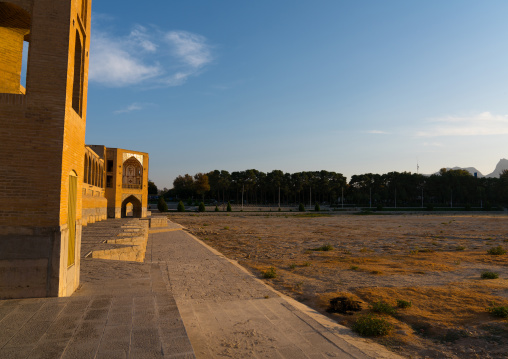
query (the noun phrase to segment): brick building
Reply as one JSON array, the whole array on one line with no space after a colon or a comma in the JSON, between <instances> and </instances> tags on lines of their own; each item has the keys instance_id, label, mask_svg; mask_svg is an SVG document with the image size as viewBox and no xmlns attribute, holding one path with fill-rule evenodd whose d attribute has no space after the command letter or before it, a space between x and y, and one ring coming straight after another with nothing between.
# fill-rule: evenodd
<instances>
[{"instance_id":1,"label":"brick building","mask_svg":"<svg viewBox=\"0 0 508 359\"><path fill-rule=\"evenodd\" d=\"M83 191L83 224L91 223L108 218L119 218L131 215L138 218L143 218L147 216L148 192L148 171L149 157L147 153L95 145L88 145L86 149L84 164L85 172Z\"/></svg>"},{"instance_id":2,"label":"brick building","mask_svg":"<svg viewBox=\"0 0 508 359\"><path fill-rule=\"evenodd\" d=\"M133 214L139 217L146 216L148 155L140 152L103 148L102 153L99 146L85 146L85 138L90 32L91 0L8 0L0 3L0 298L20 298L70 295L79 286L81 226L91 220L103 220L108 213L117 217L127 213L128 203L133 205ZM26 89L20 84L24 41L29 44L26 80ZM113 161L112 171L108 172L108 161ZM111 175L113 187L107 186Z\"/></svg>"}]
</instances>

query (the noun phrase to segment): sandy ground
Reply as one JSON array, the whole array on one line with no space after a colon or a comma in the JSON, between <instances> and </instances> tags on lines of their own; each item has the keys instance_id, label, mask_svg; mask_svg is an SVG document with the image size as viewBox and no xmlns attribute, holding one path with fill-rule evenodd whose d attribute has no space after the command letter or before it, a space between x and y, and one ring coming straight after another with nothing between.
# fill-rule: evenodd
<instances>
[{"instance_id":1,"label":"sandy ground","mask_svg":"<svg viewBox=\"0 0 508 359\"><path fill-rule=\"evenodd\" d=\"M412 302L411 308L397 309L396 315L375 314L388 320L393 326L392 333L375 340L401 355L414 358L508 358L508 320L494 317L485 309L492 306L508 306L508 255L489 255L486 250L498 246L508 249L508 216L503 214L490 215L480 214L407 214L373 215L334 214L314 217L311 213L304 214L286 213L205 212L200 214L193 213L171 214L169 219L186 227L190 232L261 278L264 272L273 267L277 277L264 280L276 289L329 316L340 323L351 327L358 317L370 312L372 303L383 301L395 307L398 299ZM327 312L330 300L339 296L346 296L361 302L362 310L349 315ZM481 279L481 273L491 271L500 274L498 279ZM334 249L327 251L315 250L328 244Z\"/></svg>"}]
</instances>

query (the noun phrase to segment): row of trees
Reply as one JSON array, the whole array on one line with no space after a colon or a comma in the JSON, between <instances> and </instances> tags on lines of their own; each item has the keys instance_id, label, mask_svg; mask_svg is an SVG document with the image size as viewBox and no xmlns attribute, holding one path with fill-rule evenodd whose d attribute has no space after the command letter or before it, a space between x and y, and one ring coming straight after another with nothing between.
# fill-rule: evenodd
<instances>
[{"instance_id":1,"label":"row of trees","mask_svg":"<svg viewBox=\"0 0 508 359\"><path fill-rule=\"evenodd\" d=\"M442 169L439 173L429 176L407 172L390 172L382 175L369 173L360 175L353 175L349 183L341 173L325 171L316 171L300 172L291 174L276 170L266 173L253 169L229 173L223 170L217 170L206 173L199 173L194 176L186 175L177 177L174 181L174 188L163 194L167 198L189 199L187 198L212 199L223 202L241 203L242 195L245 203L256 204L279 204L316 203L343 204L347 205L395 207L432 205L437 206L473 206L504 205L508 204L508 171L504 171L499 178L476 178L464 170L450 170Z\"/></svg>"}]
</instances>

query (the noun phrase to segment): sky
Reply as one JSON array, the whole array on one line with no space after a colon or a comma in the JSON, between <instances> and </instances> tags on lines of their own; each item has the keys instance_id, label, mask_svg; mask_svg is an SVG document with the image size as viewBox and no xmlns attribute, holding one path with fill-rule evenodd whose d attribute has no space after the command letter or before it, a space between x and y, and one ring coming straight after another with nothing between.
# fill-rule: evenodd
<instances>
[{"instance_id":1,"label":"sky","mask_svg":"<svg viewBox=\"0 0 508 359\"><path fill-rule=\"evenodd\" d=\"M428 0L423 1L331 0L218 0L96 1L92 1L92 18L86 143L148 152L150 156L149 178L160 188L171 188L176 176L216 170L239 171L254 168L267 173L276 169L288 172L326 170L341 173L350 179L353 174L407 171L431 174L443 167L475 167L484 174L491 174L500 158L508 158L508 40L508 1Z\"/></svg>"}]
</instances>

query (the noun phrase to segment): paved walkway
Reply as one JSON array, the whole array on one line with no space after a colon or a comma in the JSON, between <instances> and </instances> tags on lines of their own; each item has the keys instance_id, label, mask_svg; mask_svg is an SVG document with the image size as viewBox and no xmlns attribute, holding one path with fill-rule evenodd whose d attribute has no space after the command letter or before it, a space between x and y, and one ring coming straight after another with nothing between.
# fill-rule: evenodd
<instances>
[{"instance_id":1,"label":"paved walkway","mask_svg":"<svg viewBox=\"0 0 508 359\"><path fill-rule=\"evenodd\" d=\"M133 224L132 220L119 219L91 224L85 229L80 288L70 298L47 298L0 301L0 358L223 358L399 358L382 347L354 336L351 332L306 307L279 294L252 276L240 267L172 223L168 229L156 229L150 234L144 263L85 258L86 253L103 243L105 237L115 236L122 226Z\"/></svg>"},{"instance_id":2,"label":"paved walkway","mask_svg":"<svg viewBox=\"0 0 508 359\"><path fill-rule=\"evenodd\" d=\"M311 358L400 358L381 346L356 336L348 329L335 323L307 307L275 291L251 275L241 267L184 231L151 234L146 259L159 264L162 270L166 269L173 294L179 309L197 358L286 358L290 359Z\"/></svg>"}]
</instances>

